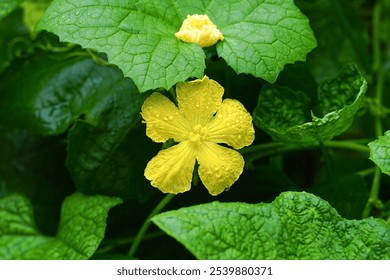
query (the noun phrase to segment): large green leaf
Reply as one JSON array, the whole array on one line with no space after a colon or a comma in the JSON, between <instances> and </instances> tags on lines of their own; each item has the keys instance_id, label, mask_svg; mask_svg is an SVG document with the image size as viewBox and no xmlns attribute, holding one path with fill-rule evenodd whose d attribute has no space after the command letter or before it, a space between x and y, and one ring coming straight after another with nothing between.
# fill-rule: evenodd
<instances>
[{"instance_id":1,"label":"large green leaf","mask_svg":"<svg viewBox=\"0 0 390 280\"><path fill-rule=\"evenodd\" d=\"M183 81L191 76L201 77L203 74L205 54L200 47L192 44L185 44L179 41L174 35L179 29L182 16L177 15L173 6L166 1L113 1L109 2L97 0L81 1L73 0L71 1L54 1L45 14L38 26L39 29L44 29L56 33L62 40L79 44L85 48L93 48L106 53L110 62L116 64L123 71L124 75L131 78L142 92L154 88L163 87L168 88L179 81Z\"/></svg>"},{"instance_id":2,"label":"large green leaf","mask_svg":"<svg viewBox=\"0 0 390 280\"><path fill-rule=\"evenodd\" d=\"M208 9L225 38L225 40L217 45L218 54L226 60L228 64L238 73L249 73L257 77L261 77L267 81L273 83L283 69L285 64L292 63L296 61L304 61L307 53L316 47L316 41L307 19L294 4L293 0L274 1L272 0L250 0L232 1L220 0L218 1L210 1L211 5Z\"/></svg>"},{"instance_id":3,"label":"large green leaf","mask_svg":"<svg viewBox=\"0 0 390 280\"><path fill-rule=\"evenodd\" d=\"M42 235L37 228L34 221L33 210L28 199L26 197L16 194L0 199L0 259L75 259L77 260L90 258L97 248L104 236L108 211L113 207L121 202L121 200L102 196L86 196L79 193L75 193L67 198L62 205L62 213L57 235L53 237Z\"/></svg>"},{"instance_id":4,"label":"large green leaf","mask_svg":"<svg viewBox=\"0 0 390 280\"><path fill-rule=\"evenodd\" d=\"M68 53L56 56L44 53L37 53L28 60L17 60L4 72L0 78L3 81L0 86L0 125L22 128L38 134L58 134L63 132L83 113L90 122L95 123L101 117L98 112L100 107L105 106L110 102L115 94L125 92L130 95L134 92L138 92L132 82L128 79L124 79L120 71L114 67L106 67L98 65L90 58L84 57L67 58Z\"/></svg>"},{"instance_id":5,"label":"large green leaf","mask_svg":"<svg viewBox=\"0 0 390 280\"><path fill-rule=\"evenodd\" d=\"M284 192L270 204L221 203L217 202L189 207L163 213L156 216L152 219L160 228L180 242L199 259L390 259L390 227L382 219L369 218L360 221L343 219L327 202L313 195L302 192Z\"/></svg>"},{"instance_id":6,"label":"large green leaf","mask_svg":"<svg viewBox=\"0 0 390 280\"><path fill-rule=\"evenodd\" d=\"M255 124L273 137L274 140L295 144L306 145L316 145L329 140L342 133L349 128L353 121L354 117L361 105L367 88L367 84L364 78L360 73L355 65L349 64L341 69L337 77L325 81L319 86L318 93L318 97L320 110L319 114L324 117L318 117L309 109L310 101L304 92L292 90L286 87L274 86L272 85L263 87L259 96L258 104L254 111L253 115Z\"/></svg>"},{"instance_id":7,"label":"large green leaf","mask_svg":"<svg viewBox=\"0 0 390 280\"><path fill-rule=\"evenodd\" d=\"M284 0L277 3L272 0L249 0L231 1L219 0L197 1L187 0L111 1L94 0L82 1L75 0L65 1L58 0L53 2L38 25L38 29L45 29L58 35L61 40L79 44L85 48L93 48L107 54L110 62L116 64L123 72L125 76L132 78L140 91L161 87L168 89L173 85L190 77L202 77L205 66L205 55L200 46L182 42L174 36L188 14L207 14L226 38L217 44L217 51L233 69L240 73L249 73L271 82L275 81L277 76L286 64L305 59L307 53L316 46L316 41L305 16L297 9L292 0Z\"/></svg>"},{"instance_id":8,"label":"large green leaf","mask_svg":"<svg viewBox=\"0 0 390 280\"><path fill-rule=\"evenodd\" d=\"M370 149L370 156L369 158L380 168L382 172L388 175L390 175L390 131L386 131L384 135L385 136L380 136L377 140L370 142L368 145Z\"/></svg>"}]
</instances>

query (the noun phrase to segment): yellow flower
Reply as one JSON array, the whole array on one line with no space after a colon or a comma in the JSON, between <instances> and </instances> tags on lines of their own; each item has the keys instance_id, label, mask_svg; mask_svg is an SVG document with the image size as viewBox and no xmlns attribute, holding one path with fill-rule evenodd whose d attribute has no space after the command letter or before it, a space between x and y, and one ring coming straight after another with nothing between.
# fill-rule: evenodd
<instances>
[{"instance_id":1,"label":"yellow flower","mask_svg":"<svg viewBox=\"0 0 390 280\"><path fill-rule=\"evenodd\" d=\"M191 183L195 162L199 163L198 173L201 180L211 195L218 195L233 184L243 172L244 160L238 151L216 144L223 143L238 149L251 144L254 139L254 130L251 116L239 101L232 99L222 100L224 88L215 81L204 75L204 78L189 82L179 83L176 88L178 107L162 94L156 92L146 99L140 111L146 125L146 133L153 141L163 143L172 138L178 144L159 152L147 165L145 172L145 177L150 180L152 185L165 193L171 193L175 194L187 191L191 188Z\"/></svg>"},{"instance_id":2,"label":"yellow flower","mask_svg":"<svg viewBox=\"0 0 390 280\"><path fill-rule=\"evenodd\" d=\"M188 15L186 19L184 20L179 32L175 33L175 36L184 42L195 43L201 46L202 48L211 46L215 44L220 40L222 41L224 38L221 32L218 30L216 25L211 21L207 15Z\"/></svg>"}]
</instances>

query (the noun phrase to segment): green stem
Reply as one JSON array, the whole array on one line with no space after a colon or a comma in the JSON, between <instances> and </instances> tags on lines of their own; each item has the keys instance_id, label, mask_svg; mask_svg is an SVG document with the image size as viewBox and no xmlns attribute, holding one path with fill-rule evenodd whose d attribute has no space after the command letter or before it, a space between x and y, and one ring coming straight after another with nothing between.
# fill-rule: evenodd
<instances>
[{"instance_id":1,"label":"green stem","mask_svg":"<svg viewBox=\"0 0 390 280\"><path fill-rule=\"evenodd\" d=\"M375 4L373 12L372 32L373 34L373 72L376 76L375 98L380 107L382 106L383 87L384 79L383 64L382 66L380 43L380 25L382 9L382 1L378 0ZM381 172L379 168L380 167L376 167L371 188L370 195L363 212L363 218L368 217L371 213L374 206L378 204L380 187L381 179ZM382 114L375 115L375 131L376 137L383 136Z\"/></svg>"},{"instance_id":2,"label":"green stem","mask_svg":"<svg viewBox=\"0 0 390 280\"><path fill-rule=\"evenodd\" d=\"M362 177L364 177L374 174L376 171L376 167L374 167L366 169L356 172L356 174Z\"/></svg>"},{"instance_id":3,"label":"green stem","mask_svg":"<svg viewBox=\"0 0 390 280\"><path fill-rule=\"evenodd\" d=\"M135 235L134 237L111 239L107 240L101 244L101 248L98 249L96 253L98 254L102 254L107 253L111 251L116 248L124 246L133 243L135 239ZM164 232L160 231L156 231L144 235L142 239L144 241L154 239L160 237L164 235Z\"/></svg>"},{"instance_id":4,"label":"green stem","mask_svg":"<svg viewBox=\"0 0 390 280\"><path fill-rule=\"evenodd\" d=\"M359 144L355 142L347 141L340 141L332 140L334 141L329 141L324 143L324 146L330 148L334 148L341 149L350 150L362 153L368 154L370 150L369 151L369 147L365 144Z\"/></svg>"},{"instance_id":5,"label":"green stem","mask_svg":"<svg viewBox=\"0 0 390 280\"><path fill-rule=\"evenodd\" d=\"M272 142L263 144L255 145L239 150L240 154L247 155L247 162L249 166L253 161L266 157L278 154L296 151L311 149L316 149L321 146L308 146L288 145L278 142ZM336 140L323 143L323 147L341 149L350 150L362 153L369 154L369 147L364 144L359 144L354 141L334 141Z\"/></svg>"},{"instance_id":6,"label":"green stem","mask_svg":"<svg viewBox=\"0 0 390 280\"><path fill-rule=\"evenodd\" d=\"M251 154L259 152L266 150L277 148L285 146L283 143L279 142L270 142L268 143L254 145L240 149L241 150L238 150L242 155Z\"/></svg>"},{"instance_id":7,"label":"green stem","mask_svg":"<svg viewBox=\"0 0 390 280\"><path fill-rule=\"evenodd\" d=\"M310 147L298 146L281 146L270 149L263 151L260 148L261 145L258 145L259 151L259 152L251 154L246 157L246 163L247 167L251 167L252 166L254 161L267 157L279 154L296 151L310 149Z\"/></svg>"},{"instance_id":8,"label":"green stem","mask_svg":"<svg viewBox=\"0 0 390 280\"><path fill-rule=\"evenodd\" d=\"M379 195L380 185L381 172L379 168L377 168L379 167L375 168L375 172L374 174L373 181L370 193L370 196L365 207L363 211L362 217L364 218L368 217L371 213L373 206L377 204Z\"/></svg>"},{"instance_id":9,"label":"green stem","mask_svg":"<svg viewBox=\"0 0 390 280\"><path fill-rule=\"evenodd\" d=\"M128 256L133 257L141 242L145 234L151 223L151 219L157 214L161 212L164 207L176 196L172 194L169 194L164 197L152 211L142 225L134 239L134 241L131 246L128 253Z\"/></svg>"}]
</instances>

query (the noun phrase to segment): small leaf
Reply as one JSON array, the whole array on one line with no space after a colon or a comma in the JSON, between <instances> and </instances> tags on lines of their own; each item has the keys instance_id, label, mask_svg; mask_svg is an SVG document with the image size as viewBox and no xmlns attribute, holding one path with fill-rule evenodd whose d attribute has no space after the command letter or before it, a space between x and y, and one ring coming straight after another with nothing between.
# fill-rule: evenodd
<instances>
[{"instance_id":1,"label":"small leaf","mask_svg":"<svg viewBox=\"0 0 390 280\"><path fill-rule=\"evenodd\" d=\"M258 100L258 104L254 111L254 123L278 141L309 146L316 145L329 140L342 133L350 127L359 108L363 100L364 95L367 88L367 84L364 78L353 64L349 64L342 68L338 76L334 78L327 80L320 85L318 91L318 98L323 117L317 117L309 108L310 101L304 92L298 91L294 91L286 87L274 86L263 86Z\"/></svg>"},{"instance_id":2,"label":"small leaf","mask_svg":"<svg viewBox=\"0 0 390 280\"><path fill-rule=\"evenodd\" d=\"M221 203L217 202L189 207L163 213L156 216L152 219L160 228L180 242L199 259L390 259L390 227L383 220L370 218L359 221L342 219L337 213L327 202L313 195L302 192L284 192L270 204Z\"/></svg>"},{"instance_id":3,"label":"small leaf","mask_svg":"<svg viewBox=\"0 0 390 280\"><path fill-rule=\"evenodd\" d=\"M49 237L41 234L35 225L32 208L29 201L26 197L16 194L0 199L0 245L0 259L41 259L74 260L87 259L93 255L104 236L108 211L113 207L121 202L119 199L100 196L86 196L79 193L75 193L67 198L63 203L60 223L57 235L56 237Z\"/></svg>"},{"instance_id":4,"label":"small leaf","mask_svg":"<svg viewBox=\"0 0 390 280\"><path fill-rule=\"evenodd\" d=\"M16 60L0 77L4 81L0 85L0 124L9 127L16 127L26 129L33 133L46 135L63 133L82 113L92 124L102 117L95 112L111 100L113 95L119 92L137 92L133 83L128 79L124 79L120 71L114 67L106 67L98 65L90 58L85 57L65 58L70 53L60 54L55 57L49 54L38 53L28 60Z\"/></svg>"},{"instance_id":5,"label":"small leaf","mask_svg":"<svg viewBox=\"0 0 390 280\"><path fill-rule=\"evenodd\" d=\"M195 1L189 0L156 0L129 2L116 0L109 3L99 0L82 1L70 0L65 2L57 0L53 2L38 25L38 29L45 29L58 35L61 40L79 44L85 48L92 48L106 53L110 62L117 65L125 75L133 80L141 92L160 87L168 89L173 85L190 77L201 77L205 68L205 54L199 45L181 42L175 35L187 15L198 14L207 14L226 38L217 44L217 51L237 73L249 73L273 83L285 64L305 59L307 53L316 46L316 41L307 19L297 8L292 0L284 0L277 4L270 0L242 0L233 2L222 0Z\"/></svg>"},{"instance_id":6,"label":"small leaf","mask_svg":"<svg viewBox=\"0 0 390 280\"><path fill-rule=\"evenodd\" d=\"M377 140L370 142L368 145L370 149L370 156L369 158L381 169L382 173L384 173L388 175L390 175L390 131L386 131L384 135L385 136L380 136Z\"/></svg>"}]
</instances>

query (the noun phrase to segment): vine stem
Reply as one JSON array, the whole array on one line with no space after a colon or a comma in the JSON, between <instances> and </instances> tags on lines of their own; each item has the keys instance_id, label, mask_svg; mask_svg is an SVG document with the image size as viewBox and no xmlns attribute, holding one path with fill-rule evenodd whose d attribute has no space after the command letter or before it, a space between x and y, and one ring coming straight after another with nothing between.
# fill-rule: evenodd
<instances>
[{"instance_id":1,"label":"vine stem","mask_svg":"<svg viewBox=\"0 0 390 280\"><path fill-rule=\"evenodd\" d=\"M243 155L250 154L267 150L278 148L285 146L283 143L279 142L270 142L268 143L254 145L240 149L239 152Z\"/></svg>"},{"instance_id":2,"label":"vine stem","mask_svg":"<svg viewBox=\"0 0 390 280\"><path fill-rule=\"evenodd\" d=\"M134 237L122 238L111 239L104 241L96 252L96 254L102 254L107 253L118 247L121 247L133 243L135 239L135 235ZM144 235L142 239L143 241L150 240L163 236L165 233L161 231L154 231L156 232L147 233Z\"/></svg>"},{"instance_id":3,"label":"vine stem","mask_svg":"<svg viewBox=\"0 0 390 280\"><path fill-rule=\"evenodd\" d=\"M162 199L152 211L146 219L136 235L128 253L128 256L133 257L141 242L143 238L151 223L151 219L157 214L161 212L166 205L176 196L172 194L168 194Z\"/></svg>"},{"instance_id":4,"label":"vine stem","mask_svg":"<svg viewBox=\"0 0 390 280\"><path fill-rule=\"evenodd\" d=\"M369 153L369 147L365 144L359 144L355 142L347 141L337 141L333 140L333 141L324 142L324 147L351 150L362 153Z\"/></svg>"},{"instance_id":5,"label":"vine stem","mask_svg":"<svg viewBox=\"0 0 390 280\"><path fill-rule=\"evenodd\" d=\"M286 145L280 142L272 142L251 146L238 151L243 155L248 155L246 159L247 163L247 166L251 166L252 162L261 158L284 153L296 151L322 148L318 145L312 146ZM350 150L362 153L369 154L369 147L366 145L357 143L357 141L334 141L328 141L323 143L322 147L330 148Z\"/></svg>"},{"instance_id":6,"label":"vine stem","mask_svg":"<svg viewBox=\"0 0 390 280\"><path fill-rule=\"evenodd\" d=\"M373 73L376 74L376 78L375 97L380 107L382 103L383 88L384 78L383 67L381 59L380 38L380 24L382 9L382 1L378 0L375 4L373 12L372 28L373 38ZM363 212L362 217L365 218L369 216L372 210L373 206L378 205L381 177L381 172L379 167L376 167L371 188L370 195ZM376 137L382 136L383 134L382 118L381 114L375 115L375 131Z\"/></svg>"}]
</instances>

